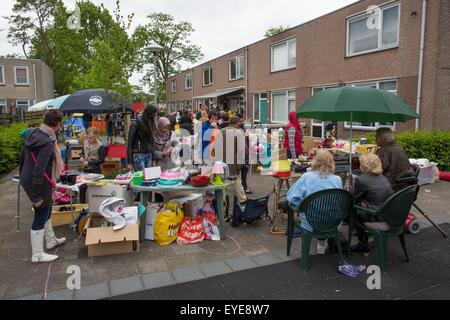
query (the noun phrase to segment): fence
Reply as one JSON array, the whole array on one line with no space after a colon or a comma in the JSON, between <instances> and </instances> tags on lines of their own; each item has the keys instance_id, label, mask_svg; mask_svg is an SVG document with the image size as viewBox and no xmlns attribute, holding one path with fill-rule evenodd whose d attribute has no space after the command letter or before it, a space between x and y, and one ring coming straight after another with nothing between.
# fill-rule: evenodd
<instances>
[{"instance_id":1,"label":"fence","mask_svg":"<svg viewBox=\"0 0 450 320\"><path fill-rule=\"evenodd\" d=\"M12 113L4 113L0 114L0 125L8 125L14 122L27 122L35 120L43 120L46 111L39 111L29 112L24 110L22 113L10 114Z\"/></svg>"}]
</instances>

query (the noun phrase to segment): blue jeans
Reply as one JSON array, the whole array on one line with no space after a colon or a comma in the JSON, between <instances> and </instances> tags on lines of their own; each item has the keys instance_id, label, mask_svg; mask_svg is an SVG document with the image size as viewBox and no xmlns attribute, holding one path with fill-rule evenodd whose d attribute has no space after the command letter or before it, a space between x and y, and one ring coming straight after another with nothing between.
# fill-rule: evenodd
<instances>
[{"instance_id":1,"label":"blue jeans","mask_svg":"<svg viewBox=\"0 0 450 320\"><path fill-rule=\"evenodd\" d=\"M50 219L52 209L52 205L51 204L47 206L44 206L46 207L41 206L38 208L34 208L35 215L31 229L34 230L40 230L44 229L45 225L45 224L49 218Z\"/></svg>"},{"instance_id":2,"label":"blue jeans","mask_svg":"<svg viewBox=\"0 0 450 320\"><path fill-rule=\"evenodd\" d=\"M143 170L143 168L148 168L152 166L152 153L147 153L149 154L133 154L133 162L134 172Z\"/></svg>"}]
</instances>

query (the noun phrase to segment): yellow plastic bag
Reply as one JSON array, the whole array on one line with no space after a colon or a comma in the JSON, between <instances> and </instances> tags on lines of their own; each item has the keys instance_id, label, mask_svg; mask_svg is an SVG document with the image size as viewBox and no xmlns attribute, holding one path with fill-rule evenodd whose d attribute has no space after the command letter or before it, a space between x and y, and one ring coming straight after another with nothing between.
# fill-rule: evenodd
<instances>
[{"instance_id":1,"label":"yellow plastic bag","mask_svg":"<svg viewBox=\"0 0 450 320\"><path fill-rule=\"evenodd\" d=\"M177 239L178 235L178 231L181 224L184 218L184 215L178 204L174 202L168 202L158 213L154 225L154 235L155 241L161 245L165 245L169 244Z\"/></svg>"}]
</instances>

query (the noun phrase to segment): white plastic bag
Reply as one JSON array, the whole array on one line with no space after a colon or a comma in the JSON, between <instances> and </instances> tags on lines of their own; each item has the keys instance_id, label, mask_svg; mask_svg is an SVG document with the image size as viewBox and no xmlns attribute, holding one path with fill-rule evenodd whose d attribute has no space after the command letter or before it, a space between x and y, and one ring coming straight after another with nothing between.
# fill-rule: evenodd
<instances>
[{"instance_id":1,"label":"white plastic bag","mask_svg":"<svg viewBox=\"0 0 450 320\"><path fill-rule=\"evenodd\" d=\"M154 237L154 225L157 215L159 211L164 205L164 203L151 203L149 202L147 206L147 217L146 222L145 239L150 240L155 240Z\"/></svg>"}]
</instances>

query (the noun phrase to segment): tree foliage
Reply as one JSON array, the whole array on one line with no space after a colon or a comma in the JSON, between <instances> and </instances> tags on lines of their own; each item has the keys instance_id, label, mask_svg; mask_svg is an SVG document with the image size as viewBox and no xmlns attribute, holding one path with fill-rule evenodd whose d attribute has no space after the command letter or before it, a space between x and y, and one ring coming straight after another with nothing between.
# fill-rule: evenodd
<instances>
[{"instance_id":1,"label":"tree foliage","mask_svg":"<svg viewBox=\"0 0 450 320\"><path fill-rule=\"evenodd\" d=\"M267 30L264 36L267 38L280 33L290 28L289 27L289 26L284 27L281 25L277 27L272 27Z\"/></svg>"},{"instance_id":2,"label":"tree foliage","mask_svg":"<svg viewBox=\"0 0 450 320\"><path fill-rule=\"evenodd\" d=\"M141 65L149 64L150 67L143 79L143 82L153 85L153 52L144 49L152 43L156 43L164 48L162 51L156 53L157 61L156 66L158 78L158 96L161 97L160 92L165 95L165 87L167 79L172 75L181 71L182 67L180 63L185 62L194 63L203 58L200 47L191 43L189 38L194 30L191 23L184 21L177 23L172 15L161 13L153 13L147 16L149 20L148 24L138 26L133 35L139 49L138 57L141 59Z\"/></svg>"}]
</instances>

